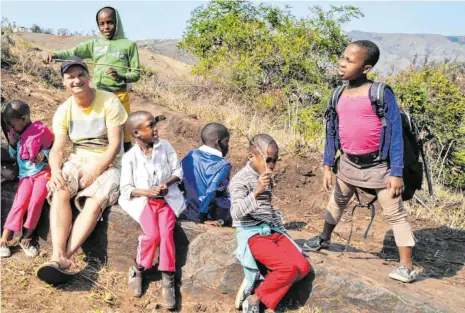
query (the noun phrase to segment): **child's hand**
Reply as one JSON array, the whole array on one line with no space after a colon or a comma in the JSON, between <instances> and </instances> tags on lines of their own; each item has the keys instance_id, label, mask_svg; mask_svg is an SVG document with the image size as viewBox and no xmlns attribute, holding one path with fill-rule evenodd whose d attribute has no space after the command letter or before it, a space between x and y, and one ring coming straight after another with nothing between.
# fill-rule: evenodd
<instances>
[{"instance_id":1,"label":"child's hand","mask_svg":"<svg viewBox=\"0 0 465 313\"><path fill-rule=\"evenodd\" d=\"M219 221L215 220L207 220L203 222L205 223L203 224L216 227L221 227L222 225Z\"/></svg>"},{"instance_id":2,"label":"child's hand","mask_svg":"<svg viewBox=\"0 0 465 313\"><path fill-rule=\"evenodd\" d=\"M326 192L329 192L332 186L332 178L331 169L330 167L325 165L324 167L323 180L323 187Z\"/></svg>"},{"instance_id":3,"label":"child's hand","mask_svg":"<svg viewBox=\"0 0 465 313\"><path fill-rule=\"evenodd\" d=\"M11 146L15 148L16 150L16 146L17 142L21 139L20 138L19 134L18 134L14 132L15 133L9 133L8 136L8 140Z\"/></svg>"},{"instance_id":4,"label":"child's hand","mask_svg":"<svg viewBox=\"0 0 465 313\"><path fill-rule=\"evenodd\" d=\"M42 51L40 54L40 56L44 64L48 64L52 62L53 57L51 53L47 51Z\"/></svg>"},{"instance_id":5,"label":"child's hand","mask_svg":"<svg viewBox=\"0 0 465 313\"><path fill-rule=\"evenodd\" d=\"M122 79L120 75L117 73L116 69L113 68L109 68L106 73L108 75L112 77L116 80L120 80Z\"/></svg>"},{"instance_id":6,"label":"child's hand","mask_svg":"<svg viewBox=\"0 0 465 313\"><path fill-rule=\"evenodd\" d=\"M254 193L255 198L256 197L261 194L265 192L266 187L270 185L271 183L271 178L272 172L267 171L259 176L257 187Z\"/></svg>"},{"instance_id":7,"label":"child's hand","mask_svg":"<svg viewBox=\"0 0 465 313\"><path fill-rule=\"evenodd\" d=\"M1 172L2 179L7 180L14 180L16 177L16 175L14 171L4 168Z\"/></svg>"},{"instance_id":8,"label":"child's hand","mask_svg":"<svg viewBox=\"0 0 465 313\"><path fill-rule=\"evenodd\" d=\"M37 166L39 164L44 160L45 156L44 152L40 151L39 152L36 156L34 160L34 162Z\"/></svg>"},{"instance_id":9,"label":"child's hand","mask_svg":"<svg viewBox=\"0 0 465 313\"><path fill-rule=\"evenodd\" d=\"M390 176L387 183L387 189L391 197L391 198L395 198L401 195L403 191L403 185L404 187L403 179L399 177L391 176Z\"/></svg>"}]
</instances>

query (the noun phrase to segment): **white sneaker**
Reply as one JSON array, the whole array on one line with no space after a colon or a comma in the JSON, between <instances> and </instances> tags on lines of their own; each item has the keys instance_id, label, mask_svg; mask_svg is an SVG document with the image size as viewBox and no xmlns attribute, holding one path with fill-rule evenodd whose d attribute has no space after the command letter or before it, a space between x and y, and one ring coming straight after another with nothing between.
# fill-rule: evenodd
<instances>
[{"instance_id":1,"label":"white sneaker","mask_svg":"<svg viewBox=\"0 0 465 313\"><path fill-rule=\"evenodd\" d=\"M27 239L25 240L21 239L19 244L22 249L27 256L29 257L33 257L37 256L39 252L37 247L32 243L31 239Z\"/></svg>"},{"instance_id":2,"label":"white sneaker","mask_svg":"<svg viewBox=\"0 0 465 313\"><path fill-rule=\"evenodd\" d=\"M9 247L7 246L0 246L0 258L4 258L9 257L11 256L11 252Z\"/></svg>"},{"instance_id":3,"label":"white sneaker","mask_svg":"<svg viewBox=\"0 0 465 313\"><path fill-rule=\"evenodd\" d=\"M249 298L252 296L250 296L246 299L245 299L242 305L242 311L245 313L260 313L260 305L258 304L250 304L249 302Z\"/></svg>"},{"instance_id":4,"label":"white sneaker","mask_svg":"<svg viewBox=\"0 0 465 313\"><path fill-rule=\"evenodd\" d=\"M410 271L407 266L403 265L400 265L400 266L393 270L389 275L389 277L393 279L398 280L405 283L409 283L415 280L417 276L417 274L415 270Z\"/></svg>"},{"instance_id":5,"label":"white sneaker","mask_svg":"<svg viewBox=\"0 0 465 313\"><path fill-rule=\"evenodd\" d=\"M245 288L247 284L246 278L244 278L237 292L235 300L235 306L236 310L240 310L242 309L242 305L246 297L245 290Z\"/></svg>"}]
</instances>

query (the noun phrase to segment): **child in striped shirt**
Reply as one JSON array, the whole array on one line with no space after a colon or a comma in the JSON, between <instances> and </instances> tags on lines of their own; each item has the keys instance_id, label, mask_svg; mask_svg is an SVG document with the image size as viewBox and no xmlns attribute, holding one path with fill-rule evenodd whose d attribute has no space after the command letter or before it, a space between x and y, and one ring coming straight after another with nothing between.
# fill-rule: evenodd
<instances>
[{"instance_id":1,"label":"child in striped shirt","mask_svg":"<svg viewBox=\"0 0 465 313\"><path fill-rule=\"evenodd\" d=\"M251 139L249 147L248 162L233 178L230 185L230 191L232 203L231 212L236 233L238 245L235 254L243 266L245 274L245 279L236 297L236 309L242 307L244 312L251 313L260 313L260 304L264 304L268 308L274 310L279 302L283 298L294 282L298 281L308 274L311 267L301 250L286 233L281 218L272 205L272 193L273 189L271 175L278 160L279 149L277 143L271 136L264 134L258 134ZM264 280L257 265L257 261L266 267L269 271ZM255 284L258 280L263 280L259 287L254 289Z\"/></svg>"}]
</instances>

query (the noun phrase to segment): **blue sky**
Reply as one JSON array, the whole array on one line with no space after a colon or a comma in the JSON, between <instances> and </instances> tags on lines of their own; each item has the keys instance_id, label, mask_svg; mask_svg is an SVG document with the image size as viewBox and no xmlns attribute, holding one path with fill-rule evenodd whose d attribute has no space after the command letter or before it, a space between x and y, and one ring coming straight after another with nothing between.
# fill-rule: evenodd
<instances>
[{"instance_id":1,"label":"blue sky","mask_svg":"<svg viewBox=\"0 0 465 313\"><path fill-rule=\"evenodd\" d=\"M20 25L30 27L33 23L45 28L66 28L73 31L88 31L92 29L97 29L95 25L95 13L102 7L106 5L112 5L120 11L127 37L133 40L150 39L179 39L182 35L192 10L198 6L208 2L202 1L64 1L3 1L1 3L1 15ZM327 8L330 4L335 5L355 5L363 11L365 17L351 22L343 28L348 31L355 30L390 33L402 33L456 35L465 35L465 2L454 1L448 2L408 1L386 2L372 1L368 2L332 1L262 1L277 6L291 5L294 16L304 17L309 15L308 7L317 4Z\"/></svg>"}]
</instances>

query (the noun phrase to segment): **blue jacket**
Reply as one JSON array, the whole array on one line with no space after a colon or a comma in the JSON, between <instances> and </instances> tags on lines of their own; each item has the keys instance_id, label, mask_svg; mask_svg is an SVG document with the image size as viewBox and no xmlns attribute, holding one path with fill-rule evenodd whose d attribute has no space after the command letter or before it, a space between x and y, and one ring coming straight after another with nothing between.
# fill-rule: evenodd
<instances>
[{"instance_id":1,"label":"blue jacket","mask_svg":"<svg viewBox=\"0 0 465 313\"><path fill-rule=\"evenodd\" d=\"M383 161L388 161L390 165L390 176L402 177L403 169L403 155L404 153L403 142L402 123L399 108L394 95L389 89L385 89L385 111L386 127L382 127L379 147L380 159ZM337 114L334 112L327 117L325 146L324 153L324 165L334 166L336 152L341 149L338 131L338 121ZM373 109L375 110L374 104Z\"/></svg>"},{"instance_id":2,"label":"blue jacket","mask_svg":"<svg viewBox=\"0 0 465 313\"><path fill-rule=\"evenodd\" d=\"M194 220L198 220L202 222L206 220L212 208L219 210L217 217L226 221L230 219L230 198L227 192L227 188L229 184L229 178L232 166L228 160L217 155L197 149L189 152L181 162L184 176L184 187L186 194L186 203L187 209L185 213L188 219Z\"/></svg>"}]
</instances>

